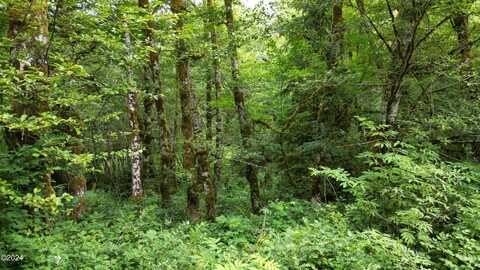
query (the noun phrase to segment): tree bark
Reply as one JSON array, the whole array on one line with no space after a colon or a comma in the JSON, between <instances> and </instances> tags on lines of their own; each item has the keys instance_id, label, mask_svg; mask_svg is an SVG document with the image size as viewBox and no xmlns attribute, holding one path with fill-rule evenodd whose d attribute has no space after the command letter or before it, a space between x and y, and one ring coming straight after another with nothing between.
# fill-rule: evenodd
<instances>
[{"instance_id":1,"label":"tree bark","mask_svg":"<svg viewBox=\"0 0 480 270\"><path fill-rule=\"evenodd\" d=\"M182 36L182 32L184 27L184 18L186 11L186 0L171 0L171 6L172 12L177 15L176 32L177 37L176 46L176 68L177 86L180 97L182 116L181 127L184 139L183 167L188 170L194 169L195 155L193 144L194 136L194 130L193 107L194 103L193 99L190 64L185 40ZM192 182L187 191L187 213L194 222L201 218L199 194L202 190L202 186L197 177L193 177L190 182Z\"/></svg>"},{"instance_id":2,"label":"tree bark","mask_svg":"<svg viewBox=\"0 0 480 270\"><path fill-rule=\"evenodd\" d=\"M217 105L215 108L215 133L216 137L215 144L215 162L214 166L215 176L215 188L220 183L221 179L223 152L223 144L222 140L223 132L223 124L221 112L220 108L218 105L221 97L222 89L222 83L220 67L219 54L219 48L216 28L215 27L215 22L212 22L211 39L213 55L213 76L215 88L215 100ZM215 4L214 0L209 0L212 9L214 8Z\"/></svg>"},{"instance_id":3,"label":"tree bark","mask_svg":"<svg viewBox=\"0 0 480 270\"><path fill-rule=\"evenodd\" d=\"M214 97L217 105L215 108L215 151L214 155L215 159L214 168L214 176L212 176L208 179L207 192L207 215L211 220L215 215L215 208L217 197L217 186L221 179L222 161L222 121L221 112L218 103L222 89L222 83L220 69L218 41L214 15L215 13L215 0L207 0L206 4L209 12L207 22L208 34L210 38L211 60L211 73L209 72L207 95L207 116L207 140L211 141L213 137L212 126L213 114L211 105L212 93L212 86L215 87Z\"/></svg>"},{"instance_id":4,"label":"tree bark","mask_svg":"<svg viewBox=\"0 0 480 270\"><path fill-rule=\"evenodd\" d=\"M125 30L124 39L126 50L126 57L127 55L126 64L127 82L129 89L127 96L127 104L129 123L131 133L131 141L130 145L131 155L132 193L132 197L136 200L140 199L143 195L143 191L141 173L141 149L140 126L138 114L138 94L133 77L132 60L133 60L131 40L130 34L127 23L124 23Z\"/></svg>"},{"instance_id":5,"label":"tree bark","mask_svg":"<svg viewBox=\"0 0 480 270\"><path fill-rule=\"evenodd\" d=\"M226 22L229 41L229 50L231 65L231 70L233 83L232 90L239 120L241 137L242 137L242 144L246 150L251 148L250 143L250 139L252 135L252 127L245 105L245 95L244 91L241 87L239 66L238 61L238 48L235 35L235 25L233 11L233 0L224 0L226 17ZM246 178L250 187L250 192L251 208L254 213L258 213L260 208L259 204L260 202L260 193L256 169L253 158L248 157L246 161Z\"/></svg>"},{"instance_id":6,"label":"tree bark","mask_svg":"<svg viewBox=\"0 0 480 270\"><path fill-rule=\"evenodd\" d=\"M212 126L213 118L212 97L212 80L211 71L209 67L207 73L206 95L206 139L208 142L212 141L213 137L213 133Z\"/></svg>"},{"instance_id":7,"label":"tree bark","mask_svg":"<svg viewBox=\"0 0 480 270\"><path fill-rule=\"evenodd\" d=\"M356 0L357 7L359 12L361 16L364 16L366 13L365 5L364 0Z\"/></svg>"},{"instance_id":8,"label":"tree bark","mask_svg":"<svg viewBox=\"0 0 480 270\"><path fill-rule=\"evenodd\" d=\"M332 17L332 24L331 28L332 36L331 47L329 51L327 59L327 63L330 69L334 69L337 67L339 58L341 56L343 48L344 27L343 8L343 0L333 0Z\"/></svg>"},{"instance_id":9,"label":"tree bark","mask_svg":"<svg viewBox=\"0 0 480 270\"><path fill-rule=\"evenodd\" d=\"M153 126L152 122L154 106L154 98L152 97L153 93L151 93L150 86L146 86L150 83L146 82L147 85L144 85L145 95L143 102L144 111L143 124L141 135L144 148L142 153L143 155L143 178L148 178L152 177L154 173L153 155L153 136L152 132ZM148 72L145 68L144 73Z\"/></svg>"},{"instance_id":10,"label":"tree bark","mask_svg":"<svg viewBox=\"0 0 480 270\"><path fill-rule=\"evenodd\" d=\"M457 36L459 51L462 56L462 62L466 64L470 62L471 56L471 44L469 38L469 31L468 27L469 21L468 15L462 12L455 15L452 19L452 24Z\"/></svg>"},{"instance_id":11,"label":"tree bark","mask_svg":"<svg viewBox=\"0 0 480 270\"><path fill-rule=\"evenodd\" d=\"M155 49L154 22L148 20L143 31L146 39L145 43L149 48L148 56L146 60L147 64L145 69L147 73L148 85L153 88L153 93L156 97L150 101L154 102L157 113L157 120L160 132L159 137L161 164L161 168L158 174L157 174L160 179L160 191L162 198L162 203L165 207L170 204L171 186L175 184L176 180L175 171L176 164L175 161L175 157L172 146L170 142L170 133L168 127L165 104L165 98L163 94L163 86L161 76L160 57L159 52ZM139 0L139 6L148 12L148 0Z\"/></svg>"},{"instance_id":12,"label":"tree bark","mask_svg":"<svg viewBox=\"0 0 480 270\"><path fill-rule=\"evenodd\" d=\"M190 169L194 167L194 156L192 142L193 144L193 103L190 66L186 44L185 40L181 37L184 25L184 21L183 17L186 10L186 0L171 0L172 12L178 16L176 26L176 33L178 37L176 43L176 55L177 57L176 68L177 86L180 97L182 115L181 128L184 138L184 142L183 165L186 169Z\"/></svg>"},{"instance_id":13,"label":"tree bark","mask_svg":"<svg viewBox=\"0 0 480 270\"><path fill-rule=\"evenodd\" d=\"M400 9L398 19L394 16L388 1L387 1L389 12L391 13L392 27L394 31L395 38L390 54L391 60L387 80L387 86L384 97L385 107L385 122L393 128L397 128L397 120L400 109L401 98L403 94L403 82L405 77L408 73L410 68L412 59L416 49L416 33L421 20L422 20L422 14L426 10L417 10L417 8L410 3L405 3Z\"/></svg>"}]
</instances>

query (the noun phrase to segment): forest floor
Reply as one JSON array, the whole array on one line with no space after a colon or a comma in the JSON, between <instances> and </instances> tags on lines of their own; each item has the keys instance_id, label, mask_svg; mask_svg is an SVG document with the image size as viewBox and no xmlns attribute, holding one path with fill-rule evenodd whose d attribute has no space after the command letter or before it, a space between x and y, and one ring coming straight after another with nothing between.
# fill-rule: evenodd
<instances>
[{"instance_id":1,"label":"forest floor","mask_svg":"<svg viewBox=\"0 0 480 270\"><path fill-rule=\"evenodd\" d=\"M184 211L184 198L179 195L173 201L172 207L166 210L161 208L158 196L148 196L140 203L134 203L123 198L116 198L105 192L87 192L88 211L78 223L67 218L56 223L51 231L39 237L30 237L26 235L13 235L11 241L26 259L15 266L22 269L217 269L367 269L413 269L421 266L426 259L408 249L397 240L376 231L356 231L349 225L347 220L341 213L342 206L298 200L272 202L258 215L250 214L248 207L248 195L245 186L220 194L217 222L188 223Z\"/></svg>"}]
</instances>

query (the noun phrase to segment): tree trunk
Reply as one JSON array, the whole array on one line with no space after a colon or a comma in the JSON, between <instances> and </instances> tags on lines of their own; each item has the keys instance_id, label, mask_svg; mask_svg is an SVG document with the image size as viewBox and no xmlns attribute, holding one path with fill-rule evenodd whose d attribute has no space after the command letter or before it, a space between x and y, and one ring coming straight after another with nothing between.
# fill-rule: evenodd
<instances>
[{"instance_id":1,"label":"tree trunk","mask_svg":"<svg viewBox=\"0 0 480 270\"><path fill-rule=\"evenodd\" d=\"M182 33L184 26L184 18L186 11L186 0L172 0L171 3L172 12L178 16L176 26L177 41L176 42L176 55L177 59L176 64L177 88L180 95L180 99L182 115L181 127L184 139L183 165L185 169L190 170L194 169L195 155L193 144L194 136L193 109L193 93L191 81L191 73L186 41L182 37ZM199 179L195 178L191 178L191 184L187 191L187 211L190 217L194 222L201 218L199 194L202 188L201 184L197 180Z\"/></svg>"},{"instance_id":2,"label":"tree trunk","mask_svg":"<svg viewBox=\"0 0 480 270\"><path fill-rule=\"evenodd\" d=\"M129 89L127 96L127 104L129 124L131 131L131 142L130 146L131 154L131 163L132 185L132 197L136 200L140 199L143 195L143 191L141 173L141 150L140 125L138 115L138 92L133 79L132 60L133 60L132 49L130 34L127 23L124 23L125 31L124 41L127 53L126 66L127 78L127 82Z\"/></svg>"},{"instance_id":3,"label":"tree trunk","mask_svg":"<svg viewBox=\"0 0 480 270\"><path fill-rule=\"evenodd\" d=\"M356 0L357 7L359 12L361 16L364 16L366 13L365 5L364 0Z\"/></svg>"},{"instance_id":4,"label":"tree trunk","mask_svg":"<svg viewBox=\"0 0 480 270\"><path fill-rule=\"evenodd\" d=\"M13 41L13 46L10 51L12 65L19 71L20 77L26 69L34 69L40 71L44 76L48 76L48 65L47 48L49 43L48 0L32 0L13 2L8 6L8 28L7 37ZM40 99L42 95L41 90L36 90L38 91L27 100L20 98L12 101L13 113L18 116L24 115L31 116L37 116L42 113L48 111L48 103ZM14 151L22 146L35 143L38 137L30 132L22 130L9 129L5 131L5 140L10 151ZM52 184L50 171L46 173L43 178L45 192L45 196L49 197L55 194Z\"/></svg>"},{"instance_id":5,"label":"tree trunk","mask_svg":"<svg viewBox=\"0 0 480 270\"><path fill-rule=\"evenodd\" d=\"M184 25L183 18L184 14L186 11L186 4L185 0L171 0L172 12L178 15L176 26L176 33L178 37L176 43L176 53L177 59L176 66L177 86L180 97L180 102L182 114L181 127L182 133L184 137L184 142L183 165L186 169L190 169L194 167L193 138L193 101L190 68L190 66L187 49L185 40L181 37Z\"/></svg>"},{"instance_id":6,"label":"tree trunk","mask_svg":"<svg viewBox=\"0 0 480 270\"><path fill-rule=\"evenodd\" d=\"M397 120L400 109L401 98L403 94L403 89L402 85L405 77L408 73L410 68L412 59L416 49L416 42L415 35L422 16L418 15L424 11L420 11L410 3L405 3L400 9L398 18L397 18L392 22L395 34L395 40L391 50L391 58L389 72L387 78L387 86L384 97L385 107L385 123L395 128L397 127Z\"/></svg>"},{"instance_id":7,"label":"tree trunk","mask_svg":"<svg viewBox=\"0 0 480 270\"><path fill-rule=\"evenodd\" d=\"M222 161L222 121L220 109L218 106L218 102L222 91L222 85L219 60L218 42L214 16L215 12L215 0L207 0L206 4L209 12L206 24L207 24L208 36L210 37L211 55L211 59L212 63L211 68L212 73L209 72L207 95L207 139L210 143L213 137L212 126L213 114L211 106L212 93L212 83L215 88L214 96L217 105L215 108L215 152L214 175L207 179L207 215L211 220L215 215L215 209L217 193L217 187L221 177Z\"/></svg>"},{"instance_id":8,"label":"tree trunk","mask_svg":"<svg viewBox=\"0 0 480 270\"><path fill-rule=\"evenodd\" d=\"M144 110L143 125L141 134L144 147L142 154L143 154L143 170L142 170L144 178L148 178L152 177L154 173L153 155L153 136L152 131L153 127L152 122L154 100L152 97L151 88L150 84L152 80L146 80L144 85L145 95L143 103ZM147 69L144 69L144 73L148 72Z\"/></svg>"},{"instance_id":9,"label":"tree trunk","mask_svg":"<svg viewBox=\"0 0 480 270\"><path fill-rule=\"evenodd\" d=\"M213 57L213 75L215 90L215 100L217 105L215 108L215 133L216 137L215 144L215 162L214 166L215 176L215 188L221 180L222 163L223 149L222 137L223 133L223 123L222 118L221 111L218 105L221 96L222 88L222 83L219 59L219 48L216 29L214 20L211 24L211 38ZM215 5L214 0L208 0L209 4L213 11Z\"/></svg>"},{"instance_id":10,"label":"tree trunk","mask_svg":"<svg viewBox=\"0 0 480 270\"><path fill-rule=\"evenodd\" d=\"M225 5L226 21L229 40L229 51L231 63L231 68L233 84L232 89L237 112L239 119L241 138L242 136L242 143L245 149L250 149L250 143L249 141L252 134L252 128L245 105L245 94L240 85L240 75L239 71L237 45L236 42L232 0L224 0ZM254 158L248 157L246 161L246 178L250 187L251 208L254 213L259 213L260 194L256 168L254 162Z\"/></svg>"},{"instance_id":11,"label":"tree trunk","mask_svg":"<svg viewBox=\"0 0 480 270\"><path fill-rule=\"evenodd\" d=\"M206 96L206 139L208 142L212 141L213 137L213 133L212 126L213 118L212 97L212 81L210 69L208 69L207 75Z\"/></svg>"},{"instance_id":12,"label":"tree trunk","mask_svg":"<svg viewBox=\"0 0 480 270\"><path fill-rule=\"evenodd\" d=\"M344 27L343 8L343 0L333 0L332 19L332 24L331 28L332 36L331 47L327 56L327 63L330 69L334 69L337 67L339 58L341 56L343 48Z\"/></svg>"},{"instance_id":13,"label":"tree trunk","mask_svg":"<svg viewBox=\"0 0 480 270\"><path fill-rule=\"evenodd\" d=\"M147 63L148 68L145 68L148 74L147 78L149 82L148 85L154 89L153 93L155 97L154 101L157 112L157 119L160 133L159 137L161 164L160 172L157 174L160 179L160 191L162 198L162 204L167 207L170 203L171 186L176 183L175 176L175 158L171 143L170 142L170 133L168 128L165 104L165 99L163 95L159 54L155 48L155 39L153 30L154 26L154 21L148 21L143 31L146 39L146 44L149 48ZM139 6L147 11L148 11L148 0L139 0Z\"/></svg>"},{"instance_id":14,"label":"tree trunk","mask_svg":"<svg viewBox=\"0 0 480 270\"><path fill-rule=\"evenodd\" d=\"M458 13L453 17L452 22L453 27L457 35L459 51L462 56L463 63L469 63L471 58L471 44L469 40L469 31L468 26L469 22L468 15L464 13Z\"/></svg>"},{"instance_id":15,"label":"tree trunk","mask_svg":"<svg viewBox=\"0 0 480 270\"><path fill-rule=\"evenodd\" d=\"M86 179L82 176L72 176L68 174L67 173L68 183L68 190L71 195L79 199L78 200L78 201L74 208L72 213L73 217L76 221L80 221L79 220L86 210L86 204L85 195L87 188L86 183Z\"/></svg>"},{"instance_id":16,"label":"tree trunk","mask_svg":"<svg viewBox=\"0 0 480 270\"><path fill-rule=\"evenodd\" d=\"M206 196L205 200L207 213L206 212L207 219L213 221L216 215L216 195L214 183L210 174L210 165L208 159L208 155L209 155L208 151L206 147L198 147L195 154L196 158L197 167L197 183L203 186L204 191L205 189Z\"/></svg>"}]
</instances>

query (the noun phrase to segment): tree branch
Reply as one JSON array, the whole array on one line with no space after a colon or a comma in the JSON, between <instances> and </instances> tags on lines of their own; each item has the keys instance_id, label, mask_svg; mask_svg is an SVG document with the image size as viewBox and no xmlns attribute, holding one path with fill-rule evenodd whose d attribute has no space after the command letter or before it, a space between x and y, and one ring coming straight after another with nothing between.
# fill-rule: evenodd
<instances>
[{"instance_id":1,"label":"tree branch","mask_svg":"<svg viewBox=\"0 0 480 270\"><path fill-rule=\"evenodd\" d=\"M430 31L425 34L425 36L418 41L415 46L417 47L428 38L442 25L451 18L451 15L450 15L446 17L434 26Z\"/></svg>"},{"instance_id":2,"label":"tree branch","mask_svg":"<svg viewBox=\"0 0 480 270\"><path fill-rule=\"evenodd\" d=\"M361 9L357 6L357 7L359 10L360 15L365 18L372 27L377 35L381 40L384 44L388 50L390 54L393 54L393 51L391 47L388 43L387 41L377 27L372 20L368 15L365 10Z\"/></svg>"}]
</instances>

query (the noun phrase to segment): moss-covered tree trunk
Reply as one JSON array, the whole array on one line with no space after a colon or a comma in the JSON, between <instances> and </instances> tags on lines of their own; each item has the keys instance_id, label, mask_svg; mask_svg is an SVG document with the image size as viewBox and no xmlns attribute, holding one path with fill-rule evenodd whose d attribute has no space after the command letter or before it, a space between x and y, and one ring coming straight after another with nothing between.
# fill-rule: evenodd
<instances>
[{"instance_id":1,"label":"moss-covered tree trunk","mask_svg":"<svg viewBox=\"0 0 480 270\"><path fill-rule=\"evenodd\" d=\"M216 27L214 18L210 18L210 34L212 54L213 82L215 89L214 95L217 106L215 108L215 161L214 165L215 181L215 187L219 184L221 180L221 176L223 159L223 145L222 141L223 131L223 124L221 112L220 107L218 106L222 91L222 84L220 64L220 55L219 46ZM208 0L207 3L210 10L213 16L215 9L215 0Z\"/></svg>"},{"instance_id":2,"label":"moss-covered tree trunk","mask_svg":"<svg viewBox=\"0 0 480 270\"><path fill-rule=\"evenodd\" d=\"M184 25L184 18L186 11L186 0L171 0L171 6L173 13L177 15L176 30L177 39L176 44L176 68L177 86L180 97L181 109L182 115L181 128L184 140L183 147L183 167L188 170L192 170L194 168L195 156L193 145L194 136L193 131L193 102L192 87L189 58L185 40L182 36ZM201 216L200 209L200 200L199 195L202 188L201 183L198 182L196 178L192 177L191 180L191 184L187 191L187 210L188 214L193 221L199 220Z\"/></svg>"},{"instance_id":3,"label":"moss-covered tree trunk","mask_svg":"<svg viewBox=\"0 0 480 270\"><path fill-rule=\"evenodd\" d=\"M452 20L452 24L457 36L459 52L461 53L463 63L468 64L471 59L471 48L472 46L469 39L469 20L468 15L463 12L459 12L453 16Z\"/></svg>"},{"instance_id":4,"label":"moss-covered tree trunk","mask_svg":"<svg viewBox=\"0 0 480 270\"><path fill-rule=\"evenodd\" d=\"M151 87L154 91L150 91L154 98L149 98L148 102L154 102L157 113L157 120L160 132L159 137L161 166L160 171L156 174L160 182L160 191L162 198L162 202L164 206L168 205L170 203L171 187L176 182L175 177L175 156L169 139L170 133L168 128L165 104L165 98L163 94L163 87L161 75L160 57L158 49L156 48L154 31L154 22L150 20L146 22L143 30L145 37L145 44L148 48L148 52L145 69L148 88ZM145 12L148 12L149 5L148 0L139 0L139 6L144 9ZM152 161L149 161L149 166L153 169ZM152 136L151 131L144 131L150 134L150 139ZM151 160L151 150L149 156ZM153 148L152 144L149 149Z\"/></svg>"},{"instance_id":5,"label":"moss-covered tree trunk","mask_svg":"<svg viewBox=\"0 0 480 270\"><path fill-rule=\"evenodd\" d=\"M238 59L238 46L236 42L235 31L235 24L233 10L233 0L224 0L225 7L226 21L229 40L229 51L233 84L232 89L233 94L239 121L243 147L247 150L251 148L250 140L253 132L253 128L249 118L247 110L245 106L245 90L241 87L239 66ZM260 206L260 192L255 161L252 157L247 157L246 162L245 174L250 188L250 194L251 208L254 213L259 212Z\"/></svg>"},{"instance_id":6,"label":"moss-covered tree trunk","mask_svg":"<svg viewBox=\"0 0 480 270\"><path fill-rule=\"evenodd\" d=\"M332 35L330 47L327 54L327 63L330 69L334 69L337 67L339 59L342 54L343 49L344 29L343 6L343 0L333 0L332 15L331 31Z\"/></svg>"}]
</instances>

